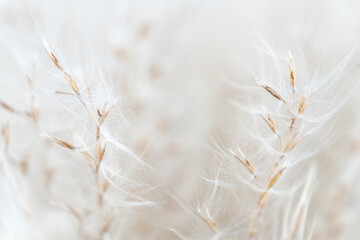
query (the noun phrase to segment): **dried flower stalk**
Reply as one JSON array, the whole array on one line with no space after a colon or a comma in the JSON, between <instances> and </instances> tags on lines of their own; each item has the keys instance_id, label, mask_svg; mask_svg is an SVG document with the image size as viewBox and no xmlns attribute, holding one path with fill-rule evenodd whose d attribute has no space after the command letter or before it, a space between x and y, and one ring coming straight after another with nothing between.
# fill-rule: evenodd
<instances>
[{"instance_id":1,"label":"dried flower stalk","mask_svg":"<svg viewBox=\"0 0 360 240\"><path fill-rule=\"evenodd\" d=\"M103 142L101 131L101 127L108 115L112 107L107 109L106 103L103 107L101 111L97 108L94 115L92 112L83 99L83 97L76 82L72 77L71 74L64 70L58 59L48 45L46 41L43 41L47 52L55 66L62 72L69 86L74 93L70 93L58 91L54 92L57 94L70 95L76 96L79 100L87 112L91 122L94 124L96 133L96 143L95 156L91 156L87 147L84 142L82 144L86 150L81 152L84 154L88 161L89 165L94 171L95 182L97 190L97 195L98 205L100 209L103 209L103 204L104 194L110 186L108 180L106 180L101 184L99 174L99 169L104 158L105 153L107 144ZM75 148L74 146L64 141L52 137L51 140L59 145L69 149L74 150ZM104 235L109 228L110 222L103 220L104 224L100 231L100 235ZM100 210L102 219L105 217L102 210ZM99 116L95 121L93 115ZM87 85L87 91L90 92L90 89Z\"/></svg>"},{"instance_id":2,"label":"dried flower stalk","mask_svg":"<svg viewBox=\"0 0 360 240\"><path fill-rule=\"evenodd\" d=\"M264 192L260 196L257 205L252 214L250 222L250 227L249 236L252 237L256 232L255 225L256 217L258 214L260 209L264 207L267 200L269 194L269 190L274 187L283 173L286 169L286 166L282 167L274 177L273 175L277 168L285 157L285 153L292 151L305 137L298 138L298 133L293 134L293 131L297 118L295 114L294 116L296 104L296 91L295 86L296 82L295 67L292 58L289 61L290 83L292 87L294 104L291 109L288 104L272 87L265 85L261 85L264 89L274 97L279 100L283 102L287 107L291 116L291 120L285 139L281 144L280 156L278 160L276 161L274 166L270 172L265 183L265 188ZM305 91L300 100L299 107L297 111L300 115L304 112L310 99L311 95L309 97L305 97ZM274 133L278 135L277 130L274 120L269 113L268 118L262 117L266 123ZM279 136L280 142L282 138Z\"/></svg>"}]
</instances>

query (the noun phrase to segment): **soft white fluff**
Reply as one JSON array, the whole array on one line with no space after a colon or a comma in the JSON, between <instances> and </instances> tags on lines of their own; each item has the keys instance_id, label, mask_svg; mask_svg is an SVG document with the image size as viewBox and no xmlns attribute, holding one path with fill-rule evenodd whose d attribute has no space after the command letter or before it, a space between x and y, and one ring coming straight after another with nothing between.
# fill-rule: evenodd
<instances>
[{"instance_id":1,"label":"soft white fluff","mask_svg":"<svg viewBox=\"0 0 360 240\"><path fill-rule=\"evenodd\" d=\"M0 0L0 126L2 130L0 145L0 239L8 240L75 239L301 239L355 239L359 237L360 208L359 163L360 150L358 104L360 21L358 1L288 1L282 0L262 1L96 1ZM290 71L296 75L295 86L291 84Z\"/></svg>"}]
</instances>

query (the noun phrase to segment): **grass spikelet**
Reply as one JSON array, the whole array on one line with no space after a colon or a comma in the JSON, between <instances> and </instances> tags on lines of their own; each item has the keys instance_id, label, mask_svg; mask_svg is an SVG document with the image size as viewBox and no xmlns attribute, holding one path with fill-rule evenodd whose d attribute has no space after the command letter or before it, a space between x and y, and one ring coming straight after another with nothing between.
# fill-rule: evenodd
<instances>
[{"instance_id":1,"label":"grass spikelet","mask_svg":"<svg viewBox=\"0 0 360 240\"><path fill-rule=\"evenodd\" d=\"M305 110L309 101L314 93L313 91L309 96L306 96L306 90L304 90L303 94L302 94L298 110L298 112L301 116Z\"/></svg>"},{"instance_id":2,"label":"grass spikelet","mask_svg":"<svg viewBox=\"0 0 360 240\"><path fill-rule=\"evenodd\" d=\"M276 134L277 129L276 124L273 118L269 113L266 119L263 115L262 117L263 119L274 133Z\"/></svg>"},{"instance_id":3,"label":"grass spikelet","mask_svg":"<svg viewBox=\"0 0 360 240\"><path fill-rule=\"evenodd\" d=\"M73 95L75 94L66 92L60 91L55 91L55 94L60 95L70 95L75 96Z\"/></svg>"},{"instance_id":4,"label":"grass spikelet","mask_svg":"<svg viewBox=\"0 0 360 240\"><path fill-rule=\"evenodd\" d=\"M290 83L292 88L293 94L293 107L295 107L296 101L296 79L295 68L293 60L290 53L290 59L288 60L289 70Z\"/></svg>"},{"instance_id":5,"label":"grass spikelet","mask_svg":"<svg viewBox=\"0 0 360 240\"><path fill-rule=\"evenodd\" d=\"M306 104L305 91L301 97L300 104L298 109L298 113L301 114L303 113L306 107Z\"/></svg>"},{"instance_id":6,"label":"grass spikelet","mask_svg":"<svg viewBox=\"0 0 360 240\"><path fill-rule=\"evenodd\" d=\"M305 139L303 138L305 137L301 138L292 144L291 149L292 150Z\"/></svg>"},{"instance_id":7,"label":"grass spikelet","mask_svg":"<svg viewBox=\"0 0 360 240\"><path fill-rule=\"evenodd\" d=\"M201 212L199 208L198 211L198 213L202 219L215 234L216 234L218 233L218 229L216 223L212 218L210 214L208 209L206 208L207 217L204 217Z\"/></svg>"},{"instance_id":8,"label":"grass spikelet","mask_svg":"<svg viewBox=\"0 0 360 240\"><path fill-rule=\"evenodd\" d=\"M103 159L106 149L106 143L105 145L99 148L99 152L98 157L99 155L99 161L101 162Z\"/></svg>"},{"instance_id":9,"label":"grass spikelet","mask_svg":"<svg viewBox=\"0 0 360 240\"><path fill-rule=\"evenodd\" d=\"M67 208L72 215L76 218L80 220L81 218L82 220L82 215L72 207L70 205L66 205Z\"/></svg>"},{"instance_id":10,"label":"grass spikelet","mask_svg":"<svg viewBox=\"0 0 360 240\"><path fill-rule=\"evenodd\" d=\"M306 98L305 96L305 92L304 92L301 98L299 108L298 107L298 112L300 115L303 114L303 113L305 110L307 106L308 102L310 98Z\"/></svg>"},{"instance_id":11,"label":"grass spikelet","mask_svg":"<svg viewBox=\"0 0 360 240\"><path fill-rule=\"evenodd\" d=\"M30 109L27 113L28 116L35 122L37 122L39 117L39 112L37 107L35 94L34 91L34 82L33 78L26 74L26 77L28 84L31 95L30 100Z\"/></svg>"},{"instance_id":12,"label":"grass spikelet","mask_svg":"<svg viewBox=\"0 0 360 240\"><path fill-rule=\"evenodd\" d=\"M106 192L110 186L110 181L107 179L105 179L103 186L103 191Z\"/></svg>"},{"instance_id":13,"label":"grass spikelet","mask_svg":"<svg viewBox=\"0 0 360 240\"><path fill-rule=\"evenodd\" d=\"M285 152L287 152L293 149L295 147L293 147L297 138L297 134L295 134L287 145L284 151ZM298 142L300 141L296 142L297 144L301 142Z\"/></svg>"},{"instance_id":14,"label":"grass spikelet","mask_svg":"<svg viewBox=\"0 0 360 240\"><path fill-rule=\"evenodd\" d=\"M270 189L275 185L282 174L286 168L287 167L283 167L272 179L269 184L268 189Z\"/></svg>"},{"instance_id":15,"label":"grass spikelet","mask_svg":"<svg viewBox=\"0 0 360 240\"><path fill-rule=\"evenodd\" d=\"M69 143L68 143L65 141L58 139L54 137L49 137L50 140L55 143L65 148L72 150L77 149L74 146Z\"/></svg>"},{"instance_id":16,"label":"grass spikelet","mask_svg":"<svg viewBox=\"0 0 360 240\"><path fill-rule=\"evenodd\" d=\"M55 66L63 73L66 80L71 89L73 90L76 95L80 96L80 92L78 87L76 83L70 74L71 73L66 72L62 66L61 67L60 63L57 58L53 52L50 48L46 40L44 40L44 45L47 52Z\"/></svg>"},{"instance_id":17,"label":"grass spikelet","mask_svg":"<svg viewBox=\"0 0 360 240\"><path fill-rule=\"evenodd\" d=\"M45 48L53 63L59 70L63 71L63 69L54 53L53 52L50 48L47 41L45 40L43 40L43 41Z\"/></svg>"},{"instance_id":18,"label":"grass spikelet","mask_svg":"<svg viewBox=\"0 0 360 240\"><path fill-rule=\"evenodd\" d=\"M294 91L296 82L295 68L294 63L292 58L290 58L288 62L289 66L290 78L290 83Z\"/></svg>"},{"instance_id":19,"label":"grass spikelet","mask_svg":"<svg viewBox=\"0 0 360 240\"><path fill-rule=\"evenodd\" d=\"M6 125L2 127L2 131L1 132L3 140L5 144L5 149L7 150L9 146L9 138L10 140L9 133L9 124L7 123Z\"/></svg>"},{"instance_id":20,"label":"grass spikelet","mask_svg":"<svg viewBox=\"0 0 360 240\"><path fill-rule=\"evenodd\" d=\"M236 159L242 163L242 165L246 167L248 171L252 174L257 182L260 183L260 182L256 174L255 173L254 167L253 167L248 159L241 153L242 157L243 155L244 161L238 156L231 151L231 152Z\"/></svg>"},{"instance_id":21,"label":"grass spikelet","mask_svg":"<svg viewBox=\"0 0 360 240\"><path fill-rule=\"evenodd\" d=\"M14 112L16 112L15 109L8 104L2 101L0 101L0 106L5 109L9 111L10 112L16 113Z\"/></svg>"},{"instance_id":22,"label":"grass spikelet","mask_svg":"<svg viewBox=\"0 0 360 240\"><path fill-rule=\"evenodd\" d=\"M80 95L80 92L78 87L76 83L69 73L66 73L65 76L66 80L67 80L69 85L74 92L78 95Z\"/></svg>"},{"instance_id":23,"label":"grass spikelet","mask_svg":"<svg viewBox=\"0 0 360 240\"><path fill-rule=\"evenodd\" d=\"M285 100L281 97L279 93L274 90L274 89L267 85L261 84L259 85L261 86L269 93L274 97L279 100L285 102Z\"/></svg>"}]
</instances>

